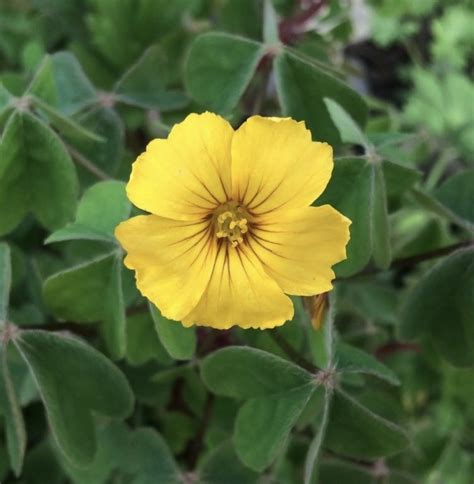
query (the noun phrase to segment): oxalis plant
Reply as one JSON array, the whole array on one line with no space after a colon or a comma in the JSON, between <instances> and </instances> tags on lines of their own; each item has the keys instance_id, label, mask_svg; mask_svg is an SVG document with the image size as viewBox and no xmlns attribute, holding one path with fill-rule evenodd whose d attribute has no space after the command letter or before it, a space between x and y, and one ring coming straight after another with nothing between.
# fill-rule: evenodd
<instances>
[{"instance_id":1,"label":"oxalis plant","mask_svg":"<svg viewBox=\"0 0 474 484\"><path fill-rule=\"evenodd\" d=\"M474 176L471 151L472 115L445 120L423 96L421 66L416 66L414 97L403 106L372 97L363 66L342 55L362 17L358 10L342 1L91 0L74 2L22 2L0 5L0 426L0 482L42 484L212 484L471 483L474 472ZM435 1L418 12L427 23L438 11L442 25L464 17L459 10L441 12ZM375 14L377 38L397 39L393 28L384 38L382 24L387 15L385 2ZM466 67L465 28L455 68ZM458 72L446 76L463 78L463 93L473 91L467 76ZM412 28L402 31L413 56ZM419 106L431 113L425 129Z\"/></svg>"}]
</instances>

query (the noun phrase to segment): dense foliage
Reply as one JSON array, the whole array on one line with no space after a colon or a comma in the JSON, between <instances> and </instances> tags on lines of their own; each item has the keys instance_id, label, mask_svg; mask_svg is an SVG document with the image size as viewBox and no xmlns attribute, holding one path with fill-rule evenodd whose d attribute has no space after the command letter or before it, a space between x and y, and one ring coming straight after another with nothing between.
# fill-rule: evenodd
<instances>
[{"instance_id":1,"label":"dense foliage","mask_svg":"<svg viewBox=\"0 0 474 484\"><path fill-rule=\"evenodd\" d=\"M0 367L0 481L7 483L41 484L250 483L471 483L474 472L474 85L472 81L474 20L468 1L441 0L348 2L337 0L0 0ZM188 328L165 318L138 293L132 273L123 266L123 252L114 237L115 226L136 212L125 195L131 164L150 139L164 136L189 113L207 110L222 114L237 128L249 115L288 116L304 121L315 139L332 143L336 155L332 180L317 204L330 203L353 221L347 259L336 266L337 281L326 301L294 297L296 316L279 329L266 330Z\"/></svg>"}]
</instances>

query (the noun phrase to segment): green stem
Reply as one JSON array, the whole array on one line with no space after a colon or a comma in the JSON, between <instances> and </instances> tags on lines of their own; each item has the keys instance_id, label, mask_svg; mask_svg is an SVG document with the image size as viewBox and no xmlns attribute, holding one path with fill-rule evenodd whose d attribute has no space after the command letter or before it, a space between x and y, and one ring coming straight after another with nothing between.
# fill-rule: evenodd
<instances>
[{"instance_id":1,"label":"green stem","mask_svg":"<svg viewBox=\"0 0 474 484\"><path fill-rule=\"evenodd\" d=\"M453 150L447 150L439 160L433 165L432 169L427 178L424 188L429 192L435 188L449 165L452 162L457 158L456 152Z\"/></svg>"},{"instance_id":2,"label":"green stem","mask_svg":"<svg viewBox=\"0 0 474 484\"><path fill-rule=\"evenodd\" d=\"M388 269L383 270L372 267L367 268L360 272L346 278L342 278L342 280L348 280L364 276L371 275L400 268L408 267L412 267L422 262L448 255L457 250L464 248L474 247L474 240L469 240L450 245L445 247L424 253L394 260Z\"/></svg>"},{"instance_id":3,"label":"green stem","mask_svg":"<svg viewBox=\"0 0 474 484\"><path fill-rule=\"evenodd\" d=\"M71 146L66 144L66 147L74 160L80 165L96 177L101 180L113 180L113 178L99 168L92 162L81 154L81 153Z\"/></svg>"}]
</instances>

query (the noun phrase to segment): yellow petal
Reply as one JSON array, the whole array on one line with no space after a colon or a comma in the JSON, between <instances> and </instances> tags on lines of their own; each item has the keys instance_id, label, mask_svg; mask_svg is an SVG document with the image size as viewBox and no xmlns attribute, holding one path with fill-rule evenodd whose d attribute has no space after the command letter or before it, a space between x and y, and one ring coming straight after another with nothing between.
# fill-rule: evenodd
<instances>
[{"instance_id":1,"label":"yellow petal","mask_svg":"<svg viewBox=\"0 0 474 484\"><path fill-rule=\"evenodd\" d=\"M248 237L250 247L261 262L264 269L279 285L286 293L296 295L313 295L328 291L332 288L332 281L336 275L330 267L346 258L346 245L349 239L349 230L350 220L345 217L329 205L318 207L308 207L281 212L276 212L260 218L257 226L253 228L252 235Z\"/></svg>"},{"instance_id":2,"label":"yellow petal","mask_svg":"<svg viewBox=\"0 0 474 484\"><path fill-rule=\"evenodd\" d=\"M192 220L203 216L211 210L228 199L231 192L230 148L234 131L227 121L212 113L191 114L182 122L174 126L167 140L156 139L149 143L145 152L139 156L134 164L127 190L128 197L139 208L161 216L181 220Z\"/></svg>"},{"instance_id":3,"label":"yellow petal","mask_svg":"<svg viewBox=\"0 0 474 484\"><path fill-rule=\"evenodd\" d=\"M207 221L176 221L153 215L146 216L142 215L123 222L116 228L115 235L128 254L125 259L125 265L129 268L135 270L137 286L141 293L156 305L166 318L179 320L191 311L199 301L209 281L217 250L215 239Z\"/></svg>"},{"instance_id":4,"label":"yellow petal","mask_svg":"<svg viewBox=\"0 0 474 484\"><path fill-rule=\"evenodd\" d=\"M197 307L187 316L183 320L184 325L195 324L205 326L210 326L217 329L227 329L234 325L244 328L258 328L262 329L271 328L282 324L293 317L293 305L291 301L278 286L263 270L259 262L253 253L242 244L237 249L225 244L221 244L209 285Z\"/></svg>"},{"instance_id":5,"label":"yellow petal","mask_svg":"<svg viewBox=\"0 0 474 484\"><path fill-rule=\"evenodd\" d=\"M234 200L240 201L252 212L256 214L268 213L274 210L298 208L310 205L324 190L330 178L333 166L332 147L325 143L312 142L310 131L306 129L303 122L297 122L289 118L267 118L255 116L250 118L235 132L232 142L232 187Z\"/></svg>"}]
</instances>

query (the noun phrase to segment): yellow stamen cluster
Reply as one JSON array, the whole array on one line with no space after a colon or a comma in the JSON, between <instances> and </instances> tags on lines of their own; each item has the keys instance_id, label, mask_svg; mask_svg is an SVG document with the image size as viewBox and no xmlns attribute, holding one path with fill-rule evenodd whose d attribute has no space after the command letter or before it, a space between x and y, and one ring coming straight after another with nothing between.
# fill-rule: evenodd
<instances>
[{"instance_id":1,"label":"yellow stamen cluster","mask_svg":"<svg viewBox=\"0 0 474 484\"><path fill-rule=\"evenodd\" d=\"M216 213L215 224L217 238L227 238L233 247L234 247L243 242L243 235L248 232L248 223L244 209L234 202L229 202L228 204L222 205Z\"/></svg>"}]
</instances>

